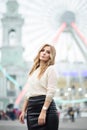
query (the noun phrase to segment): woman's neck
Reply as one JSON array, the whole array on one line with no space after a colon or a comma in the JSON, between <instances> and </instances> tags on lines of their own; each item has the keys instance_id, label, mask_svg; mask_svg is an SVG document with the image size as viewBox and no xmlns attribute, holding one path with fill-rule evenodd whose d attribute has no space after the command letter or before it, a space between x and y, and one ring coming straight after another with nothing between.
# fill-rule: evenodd
<instances>
[{"instance_id":1,"label":"woman's neck","mask_svg":"<svg viewBox=\"0 0 87 130\"><path fill-rule=\"evenodd\" d=\"M40 67L44 66L46 63L44 61L40 61Z\"/></svg>"}]
</instances>

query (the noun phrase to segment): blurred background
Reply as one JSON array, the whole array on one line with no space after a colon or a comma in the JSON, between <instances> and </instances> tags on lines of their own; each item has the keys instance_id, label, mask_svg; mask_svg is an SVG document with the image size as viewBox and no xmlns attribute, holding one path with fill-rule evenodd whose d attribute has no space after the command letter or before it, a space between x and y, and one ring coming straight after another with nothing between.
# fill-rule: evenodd
<instances>
[{"instance_id":1,"label":"blurred background","mask_svg":"<svg viewBox=\"0 0 87 130\"><path fill-rule=\"evenodd\" d=\"M47 43L51 44L55 46L57 52L55 69L56 69L58 76L58 86L57 91L55 97L56 104L58 108L58 113L61 118L68 118L68 115L72 117L72 121L74 121L74 117L81 117L87 117L87 0L60 0L62 1L54 0L0 0L0 114L0 119L13 119L11 120L17 119L21 111L21 107L25 91L24 85L27 79L29 70L30 70L34 58L42 44ZM74 116L73 118L70 114L70 111L73 111Z\"/></svg>"}]
</instances>

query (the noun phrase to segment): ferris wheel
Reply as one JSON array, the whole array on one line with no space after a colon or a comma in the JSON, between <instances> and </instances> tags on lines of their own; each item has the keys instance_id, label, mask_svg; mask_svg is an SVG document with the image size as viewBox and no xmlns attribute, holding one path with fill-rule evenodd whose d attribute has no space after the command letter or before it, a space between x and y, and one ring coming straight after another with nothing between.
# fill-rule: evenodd
<instances>
[{"instance_id":1,"label":"ferris wheel","mask_svg":"<svg viewBox=\"0 0 87 130\"><path fill-rule=\"evenodd\" d=\"M27 54L34 56L33 51L36 52L37 48L45 42L47 42L51 43L55 45L57 49L57 60L61 60L59 55L61 49L61 57L63 61L67 56L67 52L69 51L70 55L73 55L68 59L73 59L73 61L83 61L83 62L87 60L87 55L86 51L87 47L87 42L86 38L87 30L86 20L87 0L80 1L80 0L74 1L76 0L65 0L67 1L61 0L62 1L54 0L55 1L49 0L37 0L27 1L29 0L23 1L21 4L21 0L18 0L18 1L20 5L20 13L24 16L25 20L25 23L23 33L23 44L26 44L27 47L26 50L29 50L28 53L25 54L27 58ZM33 48L30 50L29 49L29 48ZM71 48L71 52L70 50ZM75 55L76 53L76 57Z\"/></svg>"},{"instance_id":2,"label":"ferris wheel","mask_svg":"<svg viewBox=\"0 0 87 130\"><path fill-rule=\"evenodd\" d=\"M36 54L38 49L43 43L47 42L53 44L56 48L57 52L56 61L59 62L63 61L67 61L71 63L75 63L74 62L87 64L87 41L86 37L87 33L87 22L86 24L87 18L87 0L80 1L80 0L74 1L76 0L65 0L67 1L61 0L62 1L54 0L55 1L49 0L31 0L33 1L26 0L22 2L20 1L22 0L18 0L20 6L19 11L21 13L25 20L25 22L23 30L23 45L27 47L24 48L26 48L25 55L24 53L26 59L30 60L34 59L32 57L35 57L35 53ZM85 68L83 74L84 72L86 76L87 72L86 65L83 65L85 66L81 69ZM72 68L76 70L78 67L76 68L74 67Z\"/></svg>"}]
</instances>

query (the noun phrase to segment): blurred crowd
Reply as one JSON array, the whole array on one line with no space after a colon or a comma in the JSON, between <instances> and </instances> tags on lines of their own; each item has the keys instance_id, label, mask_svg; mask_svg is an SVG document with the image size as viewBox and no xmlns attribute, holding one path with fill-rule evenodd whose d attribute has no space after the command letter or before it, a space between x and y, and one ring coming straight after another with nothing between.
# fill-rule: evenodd
<instances>
[{"instance_id":1,"label":"blurred crowd","mask_svg":"<svg viewBox=\"0 0 87 130\"><path fill-rule=\"evenodd\" d=\"M21 110L17 109L19 108L14 108L14 105L13 104L9 104L6 108L6 111L0 110L0 120L14 120L18 119L20 114L21 114Z\"/></svg>"},{"instance_id":2,"label":"blurred crowd","mask_svg":"<svg viewBox=\"0 0 87 130\"><path fill-rule=\"evenodd\" d=\"M76 117L77 118L80 118L81 117L81 113L84 111L80 109L82 108L79 106L79 105L75 107L69 106L64 108L60 105L59 107L58 105L58 114L59 118L60 118L64 121L71 120L69 121L75 122ZM6 111L2 110L0 110L0 120L14 120L18 119L21 113L21 110L17 108L14 108L14 104L10 104L6 107ZM25 117L26 119L26 114ZM86 112L87 114L87 111Z\"/></svg>"},{"instance_id":3,"label":"blurred crowd","mask_svg":"<svg viewBox=\"0 0 87 130\"><path fill-rule=\"evenodd\" d=\"M70 120L71 122L75 122L76 119L82 117L82 113L85 111L81 110L81 108L78 104L78 106L74 106L74 107L70 105L70 106L63 108L61 107L63 106L58 106L58 113L59 117L63 120L61 121L65 121ZM86 113L87 113L87 112L86 111Z\"/></svg>"}]
</instances>

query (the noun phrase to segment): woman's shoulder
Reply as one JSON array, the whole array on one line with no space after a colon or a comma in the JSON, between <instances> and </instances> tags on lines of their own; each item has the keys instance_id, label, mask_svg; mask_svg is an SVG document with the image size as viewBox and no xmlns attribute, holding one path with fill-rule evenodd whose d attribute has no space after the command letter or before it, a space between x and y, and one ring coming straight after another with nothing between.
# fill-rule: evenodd
<instances>
[{"instance_id":1,"label":"woman's shoulder","mask_svg":"<svg viewBox=\"0 0 87 130\"><path fill-rule=\"evenodd\" d=\"M52 77L55 78L56 77L57 79L57 72L55 66L56 65L50 65L47 69L47 75Z\"/></svg>"},{"instance_id":2,"label":"woman's shoulder","mask_svg":"<svg viewBox=\"0 0 87 130\"><path fill-rule=\"evenodd\" d=\"M54 65L50 65L47 69L47 71L53 71L51 70L55 71L55 66Z\"/></svg>"},{"instance_id":3,"label":"woman's shoulder","mask_svg":"<svg viewBox=\"0 0 87 130\"><path fill-rule=\"evenodd\" d=\"M55 68L55 65L52 65L48 66L48 69L51 69Z\"/></svg>"}]
</instances>

